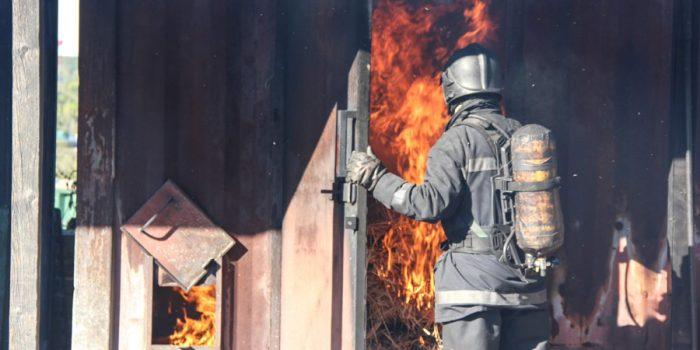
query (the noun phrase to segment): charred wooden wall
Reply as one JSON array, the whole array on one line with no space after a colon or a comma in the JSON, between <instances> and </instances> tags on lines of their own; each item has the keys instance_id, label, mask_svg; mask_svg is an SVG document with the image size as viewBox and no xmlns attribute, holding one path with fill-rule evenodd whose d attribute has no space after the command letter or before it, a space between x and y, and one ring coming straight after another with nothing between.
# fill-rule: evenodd
<instances>
[{"instance_id":1,"label":"charred wooden wall","mask_svg":"<svg viewBox=\"0 0 700 350\"><path fill-rule=\"evenodd\" d=\"M684 181L685 139L685 113L677 96L685 93L679 79L684 73L678 70L684 35L678 14L682 9L682 1L494 1L500 29L500 48L506 60L507 91L505 104L507 113L526 122L541 123L553 129L558 140L561 174L563 181L562 200L566 222L566 242L563 251L563 265L552 277L550 292L554 322L552 331L554 344L575 348L585 346L632 349L684 348L690 334L671 334L671 325L677 330L679 320L671 322L671 281L682 277L670 260L682 257L669 250L667 232L675 231L685 237L685 187L683 183L669 186L671 177ZM689 308L689 298L686 293L685 305Z\"/></svg>"},{"instance_id":2,"label":"charred wooden wall","mask_svg":"<svg viewBox=\"0 0 700 350\"><path fill-rule=\"evenodd\" d=\"M223 261L223 349L279 349L281 338L296 338L300 349L321 339L330 347L339 344L339 318L333 316L340 306L339 294L317 302L309 291L337 288L336 245L329 223L336 219L336 208L320 190L331 186L333 178L334 132L334 109L343 106L347 91L347 74L358 46L357 26L361 5L353 1L184 1L81 1L81 74L78 217L73 347L79 349L145 349L150 342L150 286L153 261L117 229L167 178L176 182L213 220L234 235L240 244ZM306 172L308 168L330 169L312 174ZM329 149L319 156L319 144ZM96 312L88 315L81 311L89 308ZM285 309L280 298L289 299Z\"/></svg>"},{"instance_id":3,"label":"charred wooden wall","mask_svg":"<svg viewBox=\"0 0 700 350\"><path fill-rule=\"evenodd\" d=\"M315 191L331 186L333 172L311 171L332 161L318 146L331 144L333 110L344 107L349 67L366 34L362 29L367 3L346 0L260 1L113 0L81 2L80 116L78 217L73 345L75 349L144 348L151 338L147 320L151 261L117 229L167 178L173 179L218 223L234 234L241 247L224 260L224 349L277 349L282 341L308 347L308 328L330 349L338 345L340 295L337 290L316 303L306 289L337 288L337 236L323 227L337 218L337 210ZM552 277L553 341L561 346L645 349L669 348L671 266L667 244L669 179L674 159L678 159L679 115L675 105L674 34L677 1L522 1L492 0L499 27L499 52L505 57L507 78L506 111L524 121L546 124L558 134L567 234L563 268Z\"/></svg>"}]
</instances>

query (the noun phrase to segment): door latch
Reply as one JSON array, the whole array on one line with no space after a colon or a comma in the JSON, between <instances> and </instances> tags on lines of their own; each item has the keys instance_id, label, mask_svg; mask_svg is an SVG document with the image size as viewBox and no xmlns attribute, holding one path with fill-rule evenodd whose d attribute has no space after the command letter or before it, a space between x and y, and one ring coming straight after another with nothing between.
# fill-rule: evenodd
<instances>
[{"instance_id":1,"label":"door latch","mask_svg":"<svg viewBox=\"0 0 700 350\"><path fill-rule=\"evenodd\" d=\"M355 185L350 183L346 183L344 178L337 177L333 183L331 189L322 189L321 193L330 195L329 199L335 201L339 203L348 203L353 204L356 200L356 190Z\"/></svg>"},{"instance_id":2,"label":"door latch","mask_svg":"<svg viewBox=\"0 0 700 350\"><path fill-rule=\"evenodd\" d=\"M337 176L332 184L331 189L322 189L321 192L323 194L328 194L330 195L329 199L340 203L344 202L343 199L344 188L345 182L343 178L337 178Z\"/></svg>"}]
</instances>

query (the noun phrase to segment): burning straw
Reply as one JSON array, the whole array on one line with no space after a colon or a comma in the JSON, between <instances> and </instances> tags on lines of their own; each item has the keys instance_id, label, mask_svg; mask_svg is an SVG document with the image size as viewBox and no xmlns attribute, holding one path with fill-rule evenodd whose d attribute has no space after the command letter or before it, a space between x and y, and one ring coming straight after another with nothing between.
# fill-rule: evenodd
<instances>
[{"instance_id":1,"label":"burning straw","mask_svg":"<svg viewBox=\"0 0 700 350\"><path fill-rule=\"evenodd\" d=\"M367 291L368 309L368 325L367 334L369 349L439 349L439 337L436 326L433 321L432 310L420 309L413 307L407 307L397 296L397 292L405 287L398 281L387 280L378 274L377 267L386 263L386 258L381 240L392 225L392 221L398 219L396 214L381 209L381 205L373 201L373 212L382 217L376 218L370 218L373 223L368 228L368 260L369 266Z\"/></svg>"},{"instance_id":2,"label":"burning straw","mask_svg":"<svg viewBox=\"0 0 700 350\"><path fill-rule=\"evenodd\" d=\"M439 82L440 71L452 52L473 42L485 42L493 32L494 26L489 17L485 0L465 0L439 4L393 0L379 0L373 13L371 72L371 146L391 171L414 183L422 182L429 149L442 133L447 117ZM369 246L368 303L368 335L369 349L386 349L438 348L439 341L433 319L434 284L432 267L440 253L438 246L444 235L440 225L415 222L384 210L375 203L375 217L371 218L368 234Z\"/></svg>"}]
</instances>

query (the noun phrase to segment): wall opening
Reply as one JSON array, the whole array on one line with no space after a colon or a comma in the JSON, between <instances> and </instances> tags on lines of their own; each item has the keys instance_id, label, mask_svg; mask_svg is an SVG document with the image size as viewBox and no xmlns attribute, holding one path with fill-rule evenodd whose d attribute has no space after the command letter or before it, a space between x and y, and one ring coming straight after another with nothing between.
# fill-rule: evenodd
<instances>
[{"instance_id":1,"label":"wall opening","mask_svg":"<svg viewBox=\"0 0 700 350\"><path fill-rule=\"evenodd\" d=\"M487 43L495 28L489 15L486 2L479 0L470 1L425 3L416 1L379 0L376 4L372 15L370 144L373 150L391 171L414 183L422 182L429 149L441 134L448 119L440 85L440 72L452 52L474 42ZM433 279L433 266L440 254L439 244L445 237L439 224L420 223L390 212L376 202L369 203L367 298L368 302L367 347L372 349L393 348L438 348L440 341L433 315L434 284Z\"/></svg>"},{"instance_id":2,"label":"wall opening","mask_svg":"<svg viewBox=\"0 0 700 350\"><path fill-rule=\"evenodd\" d=\"M161 273L160 283L156 277L153 287L152 343L156 349L160 345L176 346L182 348L213 349L217 343L217 331L220 327L218 321L220 319L217 306L220 298L217 292L217 287L216 283L218 279L215 275L210 275L202 284L192 287L188 292L179 287L169 285L163 278Z\"/></svg>"},{"instance_id":3,"label":"wall opening","mask_svg":"<svg viewBox=\"0 0 700 350\"><path fill-rule=\"evenodd\" d=\"M76 225L77 155L78 121L78 98L79 78L78 74L79 40L79 0L57 0L57 54L55 64L55 81L47 82L56 86L55 114L55 153L51 160L55 159L53 184L53 210L47 245L48 252L44 254L48 271L47 275L50 321L48 341L55 348L69 348L71 336L73 292L74 250L74 232Z\"/></svg>"}]
</instances>

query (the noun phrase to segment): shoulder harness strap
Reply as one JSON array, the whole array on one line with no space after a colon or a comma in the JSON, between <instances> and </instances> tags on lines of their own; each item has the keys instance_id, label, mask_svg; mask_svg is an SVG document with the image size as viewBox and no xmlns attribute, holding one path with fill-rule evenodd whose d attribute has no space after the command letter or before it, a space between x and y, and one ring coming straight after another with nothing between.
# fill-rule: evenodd
<instances>
[{"instance_id":1,"label":"shoulder harness strap","mask_svg":"<svg viewBox=\"0 0 700 350\"><path fill-rule=\"evenodd\" d=\"M482 122L493 127L506 139L510 139L512 135L510 128L501 122L501 121L486 115L469 114L467 118L463 122L467 122L470 118L482 121Z\"/></svg>"},{"instance_id":2,"label":"shoulder harness strap","mask_svg":"<svg viewBox=\"0 0 700 350\"><path fill-rule=\"evenodd\" d=\"M493 152L496 157L498 156L498 152L497 145L486 130L484 126L478 120L467 118L458 124L465 125L470 127L477 132L486 139L487 143Z\"/></svg>"}]
</instances>

